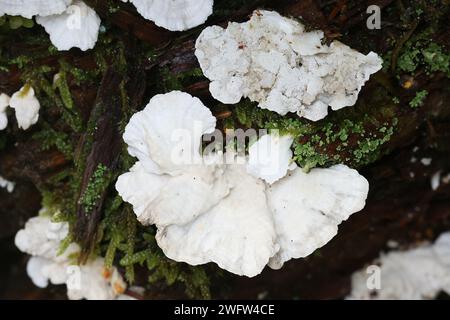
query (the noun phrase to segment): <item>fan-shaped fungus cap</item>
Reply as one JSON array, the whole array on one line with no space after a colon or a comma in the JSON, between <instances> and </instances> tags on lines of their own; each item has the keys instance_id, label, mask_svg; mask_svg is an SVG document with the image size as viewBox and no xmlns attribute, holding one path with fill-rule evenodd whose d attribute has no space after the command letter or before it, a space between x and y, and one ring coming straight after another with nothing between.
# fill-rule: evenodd
<instances>
[{"instance_id":1,"label":"fan-shaped fungus cap","mask_svg":"<svg viewBox=\"0 0 450 320\"><path fill-rule=\"evenodd\" d=\"M10 107L15 109L15 113L19 128L26 130L37 122L39 118L39 114L40 104L38 100L35 96L35 93L33 89L30 85L26 84L17 92L13 94L10 100Z\"/></svg>"},{"instance_id":2,"label":"fan-shaped fungus cap","mask_svg":"<svg viewBox=\"0 0 450 320\"><path fill-rule=\"evenodd\" d=\"M200 25L206 21L213 11L213 0L130 0L134 5L139 13L145 18L153 21L156 25L172 31L184 31Z\"/></svg>"},{"instance_id":3,"label":"fan-shaped fungus cap","mask_svg":"<svg viewBox=\"0 0 450 320\"><path fill-rule=\"evenodd\" d=\"M199 151L202 135L214 132L216 123L216 119L200 100L186 93L178 91L173 91L169 93L157 95L152 98L144 110L133 115L125 130L124 140L128 145L128 152L133 156L137 157L148 172L174 174L185 171L186 163L201 159Z\"/></svg>"},{"instance_id":4,"label":"fan-shaped fungus cap","mask_svg":"<svg viewBox=\"0 0 450 320\"><path fill-rule=\"evenodd\" d=\"M36 15L45 16L62 13L68 6L72 0L0 0L0 16L6 14L16 16L21 16L29 19Z\"/></svg>"},{"instance_id":5,"label":"fan-shaped fungus cap","mask_svg":"<svg viewBox=\"0 0 450 320\"><path fill-rule=\"evenodd\" d=\"M205 134L212 133L215 128L216 120L200 100L182 92L174 91L163 95L158 95L152 98L144 110L133 115L125 130L124 139L128 146L128 152L140 159L131 170L118 179L116 187L122 197L132 204L139 220L144 224L156 224L162 226L177 222L189 222L201 212L216 204L220 199L228 193L228 186L225 180L221 179L223 171L219 165L214 164L204 167L194 162L202 160L200 153L201 136Z\"/></svg>"},{"instance_id":6,"label":"fan-shaped fungus cap","mask_svg":"<svg viewBox=\"0 0 450 320\"><path fill-rule=\"evenodd\" d=\"M226 179L233 183L233 187L229 195L209 210L204 212L201 216L187 224L175 224L159 229L156 238L159 245L167 256L173 260L186 262L192 265L196 265L214 262L224 269L235 274L253 277L260 273L270 259L278 250L272 216L267 204L265 185L262 181L246 173L245 165L229 165L226 171Z\"/></svg>"},{"instance_id":7,"label":"fan-shaped fungus cap","mask_svg":"<svg viewBox=\"0 0 450 320\"><path fill-rule=\"evenodd\" d=\"M377 288L367 286L369 276L376 276L372 273L368 273L365 268L356 272L352 276L352 292L346 299L363 299L367 300L378 299L384 300L391 299L413 300L434 299L442 290L450 295L450 267L448 255L450 251L450 232L446 232L440 236L434 244L430 245L425 245L404 251L393 251L382 255L376 262L379 269L378 273L381 286Z\"/></svg>"},{"instance_id":8,"label":"fan-shaped fungus cap","mask_svg":"<svg viewBox=\"0 0 450 320\"><path fill-rule=\"evenodd\" d=\"M169 98L173 104L151 102L143 112L149 116L139 115L130 121L129 128L133 128L132 139L126 131L124 136L129 145L130 154L138 156L139 160L131 170L119 177L115 187L124 200L131 203L138 218L144 224L156 224L158 231L156 237L158 244L169 258L195 265L214 262L223 268L238 275L255 276L270 262L270 266L279 268L287 260L307 255L330 240L337 233L337 225L351 214L363 208L368 189L368 182L355 171L342 165L326 169L315 169L308 175L298 168L283 178L290 166L291 157L290 146L292 142L292 137L263 136L253 147L251 164L246 158L225 154L223 158L234 158L235 162L224 164L221 155L208 155L216 161L206 161L196 165L186 164L173 166L174 158L173 143L164 143L180 126L190 141L182 145L182 150L198 150L202 133L210 132L215 121L205 106L193 102L193 98L172 100L171 95L181 95L177 92L157 96L156 102ZM260 149L267 152L266 141L279 156L270 155L268 165L261 163L255 155ZM199 130L192 130L193 122L200 120ZM272 182L279 180L269 187L260 177ZM274 174L263 172L267 168L273 169ZM148 161L150 165L144 166L143 161Z\"/></svg>"},{"instance_id":9,"label":"fan-shaped fungus cap","mask_svg":"<svg viewBox=\"0 0 450 320\"><path fill-rule=\"evenodd\" d=\"M280 136L277 134L268 134L259 138L249 149L247 172L266 181L267 183L272 184L285 176L289 168L293 168L297 167L292 162L292 155L291 146L293 141L292 137L288 135Z\"/></svg>"},{"instance_id":10,"label":"fan-shaped fungus cap","mask_svg":"<svg viewBox=\"0 0 450 320\"><path fill-rule=\"evenodd\" d=\"M48 259L54 259L59 256L58 251L60 243L68 235L69 227L67 223L53 223L49 217L38 216L29 219L25 224L25 228L18 231L15 237L15 244L19 249L21 251L29 254L33 256L37 256ZM77 250L78 246L76 246L68 251L72 253ZM61 260L66 260L67 255L60 256Z\"/></svg>"},{"instance_id":11,"label":"fan-shaped fungus cap","mask_svg":"<svg viewBox=\"0 0 450 320\"><path fill-rule=\"evenodd\" d=\"M79 267L79 278L77 279L78 283L74 286L67 285L67 292L69 300L79 300L83 299L92 300L112 300L123 294L127 286L117 269L114 267L110 270L105 268L105 262L103 258L98 257Z\"/></svg>"},{"instance_id":12,"label":"fan-shaped fungus cap","mask_svg":"<svg viewBox=\"0 0 450 320\"><path fill-rule=\"evenodd\" d=\"M75 47L85 51L94 47L97 41L101 20L94 10L81 1L74 1L63 13L49 16L39 16L36 18L36 22L44 27L46 31L50 36L50 39L53 45L60 51L67 50Z\"/></svg>"},{"instance_id":13,"label":"fan-shaped fungus cap","mask_svg":"<svg viewBox=\"0 0 450 320\"><path fill-rule=\"evenodd\" d=\"M64 284L67 279L66 269L69 264L68 260L70 255L79 251L79 247L75 244L71 244L63 254L59 255L59 247L62 240L68 236L68 223L52 223L49 217L38 216L28 220L24 229L18 231L15 238L15 245L21 251L32 255L27 265L27 272L35 285L42 288L47 286L49 281L54 284Z\"/></svg>"},{"instance_id":14,"label":"fan-shaped fungus cap","mask_svg":"<svg viewBox=\"0 0 450 320\"><path fill-rule=\"evenodd\" d=\"M283 17L276 12L257 10L249 21L244 23L230 23L226 29L216 26L208 27L201 33L196 42L196 55L205 76L211 80L210 91L214 98L224 103L234 104L240 101L243 96L259 103L259 107L271 110L283 115L295 111L300 116L315 121L322 119L327 115L329 105L334 110L354 105L362 87L372 74L381 69L382 60L374 52L364 55L337 41L330 45L322 44L323 32L319 31L306 32L302 24L294 20Z\"/></svg>"},{"instance_id":15,"label":"fan-shaped fungus cap","mask_svg":"<svg viewBox=\"0 0 450 320\"><path fill-rule=\"evenodd\" d=\"M14 191L15 187L15 183L4 178L5 177L0 176L0 188L5 188L8 193L12 193Z\"/></svg>"},{"instance_id":16,"label":"fan-shaped fungus cap","mask_svg":"<svg viewBox=\"0 0 450 320\"><path fill-rule=\"evenodd\" d=\"M7 95L3 93L1 94L0 95L0 130L4 130L7 126L8 124L8 120L6 112L6 110L9 105L10 97Z\"/></svg>"},{"instance_id":17,"label":"fan-shaped fungus cap","mask_svg":"<svg viewBox=\"0 0 450 320\"><path fill-rule=\"evenodd\" d=\"M71 243L64 252L60 253L61 241L68 237L69 227L67 222L53 223L50 217L44 216L39 216L29 219L24 228L17 233L15 239L15 244L21 251L32 255L27 265L27 272L35 285L42 288L47 287L49 282L56 285L61 284L66 284L68 297L73 300L83 299L98 300L115 299L125 291L126 284L115 267L110 270L104 269L105 262L103 258L99 257L89 261L84 265L79 266L74 264L71 257L79 252L80 248L77 244Z\"/></svg>"},{"instance_id":18,"label":"fan-shaped fungus cap","mask_svg":"<svg viewBox=\"0 0 450 320\"><path fill-rule=\"evenodd\" d=\"M450 269L450 232L445 232L440 235L435 242L433 246L434 253L441 262L442 264L448 266Z\"/></svg>"},{"instance_id":19,"label":"fan-shaped fungus cap","mask_svg":"<svg viewBox=\"0 0 450 320\"><path fill-rule=\"evenodd\" d=\"M280 245L280 251L271 259L269 266L276 269L281 268L283 263L293 258L301 258L309 255L330 241L337 233L339 224L343 221L347 220L350 215L363 209L369 189L368 181L355 170L343 165L338 165L328 168L316 168L307 173L298 168L291 172L284 178L268 188L268 202L272 211Z\"/></svg>"}]
</instances>

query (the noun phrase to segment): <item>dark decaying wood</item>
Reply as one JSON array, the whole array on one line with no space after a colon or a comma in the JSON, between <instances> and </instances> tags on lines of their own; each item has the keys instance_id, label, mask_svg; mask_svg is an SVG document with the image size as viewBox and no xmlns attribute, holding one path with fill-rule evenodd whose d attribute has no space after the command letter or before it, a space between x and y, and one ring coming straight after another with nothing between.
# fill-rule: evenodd
<instances>
[{"instance_id":1,"label":"dark decaying wood","mask_svg":"<svg viewBox=\"0 0 450 320\"><path fill-rule=\"evenodd\" d=\"M107 190L104 190L96 202L92 210L88 211L81 201L93 176L100 164L112 172L116 169L118 162L118 158L121 150L122 142L119 126L120 121L122 117L122 108L120 92L120 86L124 79L122 75L111 68L106 71L98 91L96 102L91 114L90 123L94 127L92 135L92 143L88 137L84 139L85 143L89 143L90 149L85 162L85 167L80 192L79 200L77 204L77 221L75 227L75 234L79 243L83 244L84 248L88 253L95 243L97 228L102 215L103 206Z\"/></svg>"}]
</instances>

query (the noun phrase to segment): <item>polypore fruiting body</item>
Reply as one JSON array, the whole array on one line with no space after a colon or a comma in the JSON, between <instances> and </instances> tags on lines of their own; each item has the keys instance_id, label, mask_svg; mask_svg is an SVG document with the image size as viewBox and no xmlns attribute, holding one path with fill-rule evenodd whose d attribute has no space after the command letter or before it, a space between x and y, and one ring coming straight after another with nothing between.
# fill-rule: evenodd
<instances>
[{"instance_id":1,"label":"polypore fruiting body","mask_svg":"<svg viewBox=\"0 0 450 320\"><path fill-rule=\"evenodd\" d=\"M94 10L89 7L82 1L74 1L63 13L49 16L39 16L36 18L36 22L44 27L46 31L50 36L50 39L53 44L59 51L68 50L74 47L79 48L84 51L90 49L92 49L97 41L101 20Z\"/></svg>"},{"instance_id":2,"label":"polypore fruiting body","mask_svg":"<svg viewBox=\"0 0 450 320\"><path fill-rule=\"evenodd\" d=\"M45 16L55 14L59 14L63 12L71 2L73 0L0 0L0 16L6 14L16 16L21 16L29 19L36 15Z\"/></svg>"},{"instance_id":3,"label":"polypore fruiting body","mask_svg":"<svg viewBox=\"0 0 450 320\"><path fill-rule=\"evenodd\" d=\"M228 182L222 178L223 170L218 166L211 165L207 167L197 166L188 170L184 173L174 176L167 174L156 174L148 172L139 160L128 172L120 176L116 184L116 188L119 192L124 200L132 204L135 212L139 221L145 225L155 224L159 226L164 226L176 223L187 223L195 219L198 215L214 206L224 197L228 194L230 188Z\"/></svg>"},{"instance_id":4,"label":"polypore fruiting body","mask_svg":"<svg viewBox=\"0 0 450 320\"><path fill-rule=\"evenodd\" d=\"M255 276L260 273L270 259L278 250L276 242L276 236L271 213L267 205L265 190L265 185L262 181L247 174L244 165L228 165L225 178L234 184L229 195L210 210L203 211L201 216L187 224L175 224L159 229L156 238L159 245L167 256L173 260L186 262L192 265L204 264L210 262L215 262L222 268L238 275Z\"/></svg>"},{"instance_id":5,"label":"polypore fruiting body","mask_svg":"<svg viewBox=\"0 0 450 320\"><path fill-rule=\"evenodd\" d=\"M35 93L32 87L28 85L25 85L17 92L13 94L10 100L10 107L14 109L19 128L26 130L37 122L39 118L39 114L40 104L36 97L35 98Z\"/></svg>"},{"instance_id":6,"label":"polypore fruiting body","mask_svg":"<svg viewBox=\"0 0 450 320\"><path fill-rule=\"evenodd\" d=\"M48 259L55 259L58 255L58 250L60 242L68 235L69 227L67 223L54 223L47 217L38 216L30 219L27 222L24 229L18 231L15 238L15 244L19 249L20 251L25 252L33 256L37 256ZM70 254L77 250L77 246L74 246L74 248L70 250ZM60 259L66 260L67 256L63 255Z\"/></svg>"},{"instance_id":7,"label":"polypore fruiting body","mask_svg":"<svg viewBox=\"0 0 450 320\"><path fill-rule=\"evenodd\" d=\"M0 188L4 188L8 191L7 192L11 193L13 192L15 187L15 183L8 180L1 176L0 177Z\"/></svg>"},{"instance_id":8,"label":"polypore fruiting body","mask_svg":"<svg viewBox=\"0 0 450 320\"><path fill-rule=\"evenodd\" d=\"M450 295L450 262L449 258L450 248L450 233L448 232L441 235L433 245L426 245L406 251L396 251L381 255L377 263L380 268L376 275L363 269L353 274L352 279L352 291L347 299L402 299L409 300L434 299L442 290ZM372 278L379 275L378 287L374 287L375 281L371 281L370 277Z\"/></svg>"},{"instance_id":9,"label":"polypore fruiting body","mask_svg":"<svg viewBox=\"0 0 450 320\"><path fill-rule=\"evenodd\" d=\"M66 276L63 268L58 267L58 268L54 268L52 261L48 259L40 257L31 257L28 262L26 268L27 273L30 278L34 284L36 286L40 288L46 288L49 284L49 279L54 285L64 284L66 280ZM55 278L51 279L51 281L47 269L48 266L53 272L50 274L55 274L55 269L59 279L60 276L61 276L61 269L63 272L63 280L61 281Z\"/></svg>"},{"instance_id":10,"label":"polypore fruiting body","mask_svg":"<svg viewBox=\"0 0 450 320\"><path fill-rule=\"evenodd\" d=\"M7 126L8 122L7 113L6 115L6 110L9 105L10 97L7 95L3 93L1 94L0 95L0 130L4 130Z\"/></svg>"},{"instance_id":11,"label":"polypore fruiting body","mask_svg":"<svg viewBox=\"0 0 450 320\"><path fill-rule=\"evenodd\" d=\"M78 283L72 283L72 285L68 285L68 298L71 300L79 300L83 299L92 300L112 300L123 294L126 288L126 284L119 273L116 268L109 270L105 268L105 262L103 258L97 258L79 267L79 279L72 279L80 282Z\"/></svg>"},{"instance_id":12,"label":"polypore fruiting body","mask_svg":"<svg viewBox=\"0 0 450 320\"><path fill-rule=\"evenodd\" d=\"M355 171L342 165L326 169L315 169L309 174L302 173L302 169L291 166L291 137L263 136L250 151L251 164L246 157L217 153L203 156L198 163L183 162L175 166L162 166L162 164L173 164L180 154L175 143L169 139L178 128L169 121L177 123L179 116L192 115L179 122L190 142L182 145L184 150L198 150L202 133L214 123L208 109L193 98L173 101L173 95L181 95L176 92L157 96L158 103L151 101L143 112L152 115L151 119L139 116L132 118L124 133L125 140L132 141L129 152L140 159L131 170L119 177L115 187L124 200L131 203L138 218L143 224L156 224L158 231L156 237L158 244L169 258L195 265L214 262L226 270L241 275L254 276L260 273L266 264L279 268L286 260L305 256L326 243L336 234L338 225L351 214L362 209L368 190L368 182ZM148 147L159 139L167 143L155 148ZM268 164L258 158L258 153L268 157ZM192 123L197 118L199 130L192 130ZM161 127L165 124L166 131L155 130L156 123ZM295 170L285 177L289 168ZM264 179L270 182L279 181L270 186ZM179 103L172 106L168 101ZM144 166L145 161L152 165Z\"/></svg>"},{"instance_id":13,"label":"polypore fruiting body","mask_svg":"<svg viewBox=\"0 0 450 320\"><path fill-rule=\"evenodd\" d=\"M24 229L21 230L16 234L15 241L16 246L22 251L32 255L27 265L27 272L35 285L42 288L47 287L49 283L57 285L62 284L66 284L68 297L73 300L84 299L94 300L115 299L125 291L126 285L116 268L107 271L104 266L104 259L99 257L89 261L84 265L79 266L74 263L72 256L78 254L80 249L77 244L71 243L63 253L59 253L61 241L67 237L69 229L68 223L53 223L49 217L39 216L30 219L26 224Z\"/></svg>"},{"instance_id":14,"label":"polypore fruiting body","mask_svg":"<svg viewBox=\"0 0 450 320\"><path fill-rule=\"evenodd\" d=\"M182 92L173 91L167 94L154 96L144 110L133 115L124 133L124 139L128 146L128 152L139 159L148 172L175 174L185 170L185 165L200 159L199 149L202 135L212 133L215 129L216 121L209 109L205 108L200 100Z\"/></svg>"},{"instance_id":15,"label":"polypore fruiting body","mask_svg":"<svg viewBox=\"0 0 450 320\"><path fill-rule=\"evenodd\" d=\"M280 250L270 261L269 266L276 269L281 268L284 262L294 258L306 257L330 241L337 233L339 224L343 221L347 220L350 215L363 209L368 192L368 182L358 172L343 165L337 165L326 169L316 168L307 173L298 168L291 172L284 178L268 188L268 201L272 211L280 245Z\"/></svg>"},{"instance_id":16,"label":"polypore fruiting body","mask_svg":"<svg viewBox=\"0 0 450 320\"><path fill-rule=\"evenodd\" d=\"M315 121L322 119L327 115L329 105L334 110L355 104L360 90L371 74L381 69L381 60L373 51L366 56L337 41L333 42L330 46L322 44L323 32L319 31L306 32L302 24L294 20L282 17L277 12L263 11L256 11L247 23L230 23L226 29L216 26L206 28L197 39L195 53L205 76L211 80L210 90L214 98L224 103L233 104L239 102L243 96L259 103L259 107L271 110L283 115L294 111L300 116Z\"/></svg>"},{"instance_id":17,"label":"polypore fruiting body","mask_svg":"<svg viewBox=\"0 0 450 320\"><path fill-rule=\"evenodd\" d=\"M139 13L145 18L154 21L156 25L157 25L172 31L181 31L190 29L204 23L213 11L213 0L134 0L130 0L134 5Z\"/></svg>"},{"instance_id":18,"label":"polypore fruiting body","mask_svg":"<svg viewBox=\"0 0 450 320\"><path fill-rule=\"evenodd\" d=\"M247 169L248 173L264 180L268 183L271 184L285 176L289 168L295 168L295 164L292 163L292 155L291 146L293 141L292 137L288 135L282 136L271 134L260 137L249 149L249 153Z\"/></svg>"}]
</instances>

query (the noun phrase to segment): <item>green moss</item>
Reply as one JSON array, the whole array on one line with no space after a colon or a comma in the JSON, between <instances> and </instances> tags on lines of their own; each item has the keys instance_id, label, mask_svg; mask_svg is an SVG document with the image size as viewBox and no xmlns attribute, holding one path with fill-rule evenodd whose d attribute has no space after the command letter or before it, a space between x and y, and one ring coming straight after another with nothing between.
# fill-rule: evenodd
<instances>
[{"instance_id":1,"label":"green moss","mask_svg":"<svg viewBox=\"0 0 450 320\"><path fill-rule=\"evenodd\" d=\"M57 75L53 84L54 88L59 90L60 96L62 101L64 105L67 109L72 109L74 108L74 104L67 81L66 74L64 71L60 71Z\"/></svg>"},{"instance_id":2,"label":"green moss","mask_svg":"<svg viewBox=\"0 0 450 320\"><path fill-rule=\"evenodd\" d=\"M20 16L14 16L4 15L0 17L0 27L5 27L14 30L21 28L21 27L26 28L32 28L34 26L34 22L32 19L28 19Z\"/></svg>"},{"instance_id":3,"label":"green moss","mask_svg":"<svg viewBox=\"0 0 450 320\"><path fill-rule=\"evenodd\" d=\"M426 90L420 90L422 91L418 91L415 96L409 103L410 107L414 109L414 108L418 108L422 106L423 105L425 100L428 95L428 91Z\"/></svg>"},{"instance_id":4,"label":"green moss","mask_svg":"<svg viewBox=\"0 0 450 320\"><path fill-rule=\"evenodd\" d=\"M74 132L82 132L84 127L79 111L76 108L68 109L63 101L60 96L56 94L55 89L46 78L43 74L36 74L27 77L31 79L33 87L38 94L45 93L49 99L43 104L54 107L56 106L58 110L61 114L64 122L71 127ZM69 100L68 96L65 96L66 100ZM67 104L71 102L66 101Z\"/></svg>"},{"instance_id":5,"label":"green moss","mask_svg":"<svg viewBox=\"0 0 450 320\"><path fill-rule=\"evenodd\" d=\"M332 113L326 118L318 122L311 122L293 115L292 117L282 116L270 111L258 108L257 104L244 100L233 107L234 111L234 117L228 121L228 126L234 127L277 129L282 134L291 134L294 138L293 148L295 162L306 171L318 166L322 167L340 163L345 163L354 167L365 166L380 157L383 145L392 137L394 129L397 124L395 119L390 122L378 122L377 118L392 118L391 106L376 109L366 106L375 114L360 116L361 110L355 110L354 107ZM374 105L379 101L373 101Z\"/></svg>"},{"instance_id":6,"label":"green moss","mask_svg":"<svg viewBox=\"0 0 450 320\"><path fill-rule=\"evenodd\" d=\"M20 69L22 69L28 64L32 61L32 58L25 55L20 55L16 57L11 59L10 58L9 64L12 65L18 65L16 66Z\"/></svg>"},{"instance_id":7,"label":"green moss","mask_svg":"<svg viewBox=\"0 0 450 320\"><path fill-rule=\"evenodd\" d=\"M73 155L73 148L68 134L63 132L59 132L52 129L47 123L41 123L45 128L37 133L33 134L33 139L40 141L42 150L48 150L53 147L55 147L68 159L72 159Z\"/></svg>"},{"instance_id":8,"label":"green moss","mask_svg":"<svg viewBox=\"0 0 450 320\"><path fill-rule=\"evenodd\" d=\"M201 68L196 68L187 71L174 74L166 67L160 68L160 77L163 81L158 85L162 86L162 92L168 92L174 90L182 90L187 85L195 82L203 78L203 74Z\"/></svg>"},{"instance_id":9,"label":"green moss","mask_svg":"<svg viewBox=\"0 0 450 320\"><path fill-rule=\"evenodd\" d=\"M402 49L397 62L397 68L399 72L415 73L421 66L424 67L427 73L439 72L443 72L450 76L450 53L444 47L433 41L432 36L434 32L433 28L430 27L419 33L413 37L406 43Z\"/></svg>"},{"instance_id":10,"label":"green moss","mask_svg":"<svg viewBox=\"0 0 450 320\"><path fill-rule=\"evenodd\" d=\"M108 4L108 12L111 14L113 14L119 11L120 10L120 6L117 2L109 1Z\"/></svg>"},{"instance_id":11,"label":"green moss","mask_svg":"<svg viewBox=\"0 0 450 320\"><path fill-rule=\"evenodd\" d=\"M408 72L414 72L417 68L419 66L420 62L421 51L418 49L412 49L405 52L399 57L397 66L401 71Z\"/></svg>"},{"instance_id":12,"label":"green moss","mask_svg":"<svg viewBox=\"0 0 450 320\"><path fill-rule=\"evenodd\" d=\"M421 51L424 61L428 68L429 72L433 72L440 71L446 73L450 73L450 54L445 52L443 48L436 43L431 43Z\"/></svg>"},{"instance_id":13,"label":"green moss","mask_svg":"<svg viewBox=\"0 0 450 320\"><path fill-rule=\"evenodd\" d=\"M84 206L85 212L89 212L93 210L104 191L108 187L111 180L111 173L109 169L103 164L99 164L92 176L88 184L84 193L80 198L79 203Z\"/></svg>"},{"instance_id":14,"label":"green moss","mask_svg":"<svg viewBox=\"0 0 450 320\"><path fill-rule=\"evenodd\" d=\"M312 142L300 142L296 140L293 145L294 151L294 160L302 167L304 171L308 172L311 169L317 166L325 166L330 158L325 154L318 152L314 145L313 147Z\"/></svg>"}]
</instances>

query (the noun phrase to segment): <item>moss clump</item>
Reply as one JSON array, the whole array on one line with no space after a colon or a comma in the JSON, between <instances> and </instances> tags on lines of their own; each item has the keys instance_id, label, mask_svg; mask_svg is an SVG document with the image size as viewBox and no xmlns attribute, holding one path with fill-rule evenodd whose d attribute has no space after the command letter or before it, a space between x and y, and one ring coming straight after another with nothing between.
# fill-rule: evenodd
<instances>
[{"instance_id":1,"label":"moss clump","mask_svg":"<svg viewBox=\"0 0 450 320\"><path fill-rule=\"evenodd\" d=\"M368 164L378 159L381 155L383 145L390 140L397 124L397 119L383 121L379 119L392 119L393 104L385 107L372 108L372 104L366 106L362 104L359 109L355 106L329 114L326 119L316 122L312 122L299 118L295 115L289 116L281 116L271 111L258 108L257 104L244 100L233 107L233 118L227 119L226 126L234 128L238 127L251 128L277 129L282 134L291 134L294 138L293 148L294 152L294 160L306 171L318 166L328 166L339 163L344 163L357 168ZM381 98L371 103L375 104L384 102ZM366 107L371 113L364 114Z\"/></svg>"},{"instance_id":2,"label":"moss clump","mask_svg":"<svg viewBox=\"0 0 450 320\"><path fill-rule=\"evenodd\" d=\"M73 155L73 148L68 134L63 132L59 132L51 128L47 123L43 124L44 129L38 132L33 135L33 139L40 141L42 150L48 150L52 148L52 147L56 147L68 160L72 159Z\"/></svg>"},{"instance_id":3,"label":"moss clump","mask_svg":"<svg viewBox=\"0 0 450 320\"><path fill-rule=\"evenodd\" d=\"M174 90L183 90L188 83L194 83L198 80L203 78L203 74L201 68L194 68L194 69L175 74L170 71L168 67L162 67L159 72L160 72L160 77L162 81L157 85L161 87L161 92L168 92Z\"/></svg>"},{"instance_id":4,"label":"moss clump","mask_svg":"<svg viewBox=\"0 0 450 320\"><path fill-rule=\"evenodd\" d=\"M8 28L12 30L15 30L21 28L21 27L26 28L31 28L34 26L34 22L32 19L28 19L20 16L14 16L4 15L0 17L0 28Z\"/></svg>"},{"instance_id":5,"label":"moss clump","mask_svg":"<svg viewBox=\"0 0 450 320\"><path fill-rule=\"evenodd\" d=\"M415 96L409 103L410 107L414 109L417 108L421 107L424 103L425 100L428 95L428 91L426 90L420 90L422 91L418 91Z\"/></svg>"},{"instance_id":6,"label":"moss clump","mask_svg":"<svg viewBox=\"0 0 450 320\"><path fill-rule=\"evenodd\" d=\"M423 59L428 68L429 72L435 72L440 71L445 73L450 74L450 54L444 51L443 47L435 43L430 43L427 47L422 50Z\"/></svg>"},{"instance_id":7,"label":"moss clump","mask_svg":"<svg viewBox=\"0 0 450 320\"><path fill-rule=\"evenodd\" d=\"M397 66L398 72L402 72L413 73L417 71L420 66L424 67L427 73L442 72L450 76L450 54L444 47L433 41L431 37L434 32L433 28L428 28L420 33L408 40L402 49L398 59Z\"/></svg>"},{"instance_id":8,"label":"moss clump","mask_svg":"<svg viewBox=\"0 0 450 320\"><path fill-rule=\"evenodd\" d=\"M97 204L98 201L103 193L109 185L111 180L111 173L109 169L103 164L99 164L93 174L82 196L80 197L79 204L84 206L85 212L91 212Z\"/></svg>"},{"instance_id":9,"label":"moss clump","mask_svg":"<svg viewBox=\"0 0 450 320\"><path fill-rule=\"evenodd\" d=\"M72 109L74 108L74 104L67 81L66 73L64 71L60 71L55 77L54 79L53 88L58 90L60 94L60 97L64 105L67 109Z\"/></svg>"}]
</instances>

